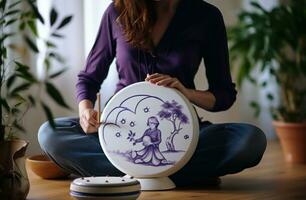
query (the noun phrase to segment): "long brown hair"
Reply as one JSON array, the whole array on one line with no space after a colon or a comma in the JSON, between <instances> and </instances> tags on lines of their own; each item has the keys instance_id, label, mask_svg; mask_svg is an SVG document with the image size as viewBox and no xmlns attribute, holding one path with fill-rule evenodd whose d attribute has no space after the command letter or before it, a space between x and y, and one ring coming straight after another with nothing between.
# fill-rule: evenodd
<instances>
[{"instance_id":1,"label":"long brown hair","mask_svg":"<svg viewBox=\"0 0 306 200\"><path fill-rule=\"evenodd\" d=\"M124 34L128 43L137 48L141 48L146 50L150 50L153 46L153 43L150 34L156 21L156 13L155 9L153 5L153 0L114 0L115 8L119 14L118 19L117 17L117 22L122 26Z\"/></svg>"}]
</instances>

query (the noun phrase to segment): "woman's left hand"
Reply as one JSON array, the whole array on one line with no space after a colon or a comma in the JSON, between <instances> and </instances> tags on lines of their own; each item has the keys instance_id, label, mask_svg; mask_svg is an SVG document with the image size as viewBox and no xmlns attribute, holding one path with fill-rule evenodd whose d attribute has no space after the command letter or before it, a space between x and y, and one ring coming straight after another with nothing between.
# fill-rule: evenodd
<instances>
[{"instance_id":1,"label":"woman's left hand","mask_svg":"<svg viewBox=\"0 0 306 200\"><path fill-rule=\"evenodd\" d=\"M154 73L155 74L147 75L147 76L145 80L157 85L173 88L175 88L178 90L188 98L188 90L177 78L169 76L164 74Z\"/></svg>"}]
</instances>

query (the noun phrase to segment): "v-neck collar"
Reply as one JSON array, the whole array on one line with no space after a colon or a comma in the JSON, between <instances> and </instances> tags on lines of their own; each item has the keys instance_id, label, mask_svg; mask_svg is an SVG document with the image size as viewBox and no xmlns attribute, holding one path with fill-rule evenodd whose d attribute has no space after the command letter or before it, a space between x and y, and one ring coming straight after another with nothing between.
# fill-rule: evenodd
<instances>
[{"instance_id":1,"label":"v-neck collar","mask_svg":"<svg viewBox=\"0 0 306 200\"><path fill-rule=\"evenodd\" d=\"M176 23L178 17L180 13L183 6L183 2L186 0L180 0L178 3L177 7L174 14L167 27L160 39L158 43L153 47L151 52L154 53L159 50L159 49L168 35L171 31Z\"/></svg>"}]
</instances>

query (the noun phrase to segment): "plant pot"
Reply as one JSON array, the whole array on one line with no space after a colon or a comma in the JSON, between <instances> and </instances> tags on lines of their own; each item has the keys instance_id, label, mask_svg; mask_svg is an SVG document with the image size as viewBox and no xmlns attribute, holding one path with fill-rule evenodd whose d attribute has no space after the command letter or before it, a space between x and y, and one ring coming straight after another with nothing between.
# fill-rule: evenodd
<instances>
[{"instance_id":1,"label":"plant pot","mask_svg":"<svg viewBox=\"0 0 306 200\"><path fill-rule=\"evenodd\" d=\"M273 121L273 125L280 140L283 151L285 158L286 161L290 163L299 163L306 164L306 123L289 123L277 121Z\"/></svg>"},{"instance_id":2,"label":"plant pot","mask_svg":"<svg viewBox=\"0 0 306 200\"><path fill-rule=\"evenodd\" d=\"M25 199L29 191L29 182L26 171L25 164L25 155L26 149L28 145L28 142L21 140L12 140L8 141L1 141L0 144L0 196L2 200L21 200Z\"/></svg>"}]
</instances>

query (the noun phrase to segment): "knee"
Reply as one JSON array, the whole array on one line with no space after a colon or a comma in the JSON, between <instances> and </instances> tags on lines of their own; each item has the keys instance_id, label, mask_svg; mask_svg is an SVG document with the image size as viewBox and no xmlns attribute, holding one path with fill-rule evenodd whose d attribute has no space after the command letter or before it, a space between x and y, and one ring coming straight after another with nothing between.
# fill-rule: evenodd
<instances>
[{"instance_id":1,"label":"knee","mask_svg":"<svg viewBox=\"0 0 306 200\"><path fill-rule=\"evenodd\" d=\"M49 122L50 121L45 121L40 127L38 131L38 141L42 150L50 155L58 154L57 153L57 151L62 151L60 150L66 147L60 143L60 134L59 130L52 128L52 127ZM58 121L58 119L55 119L55 121Z\"/></svg>"},{"instance_id":2,"label":"knee","mask_svg":"<svg viewBox=\"0 0 306 200\"><path fill-rule=\"evenodd\" d=\"M49 122L47 121L40 126L40 127L38 131L38 141L42 150L46 151L51 145L53 137L52 134L53 136L54 131L51 126Z\"/></svg>"},{"instance_id":3,"label":"knee","mask_svg":"<svg viewBox=\"0 0 306 200\"><path fill-rule=\"evenodd\" d=\"M242 145L243 151L247 157L249 161L249 166L254 166L258 164L262 158L265 151L267 145L267 141L265 133L259 128L253 125L249 124L242 124L243 134L243 141L241 142L245 143Z\"/></svg>"}]
</instances>

